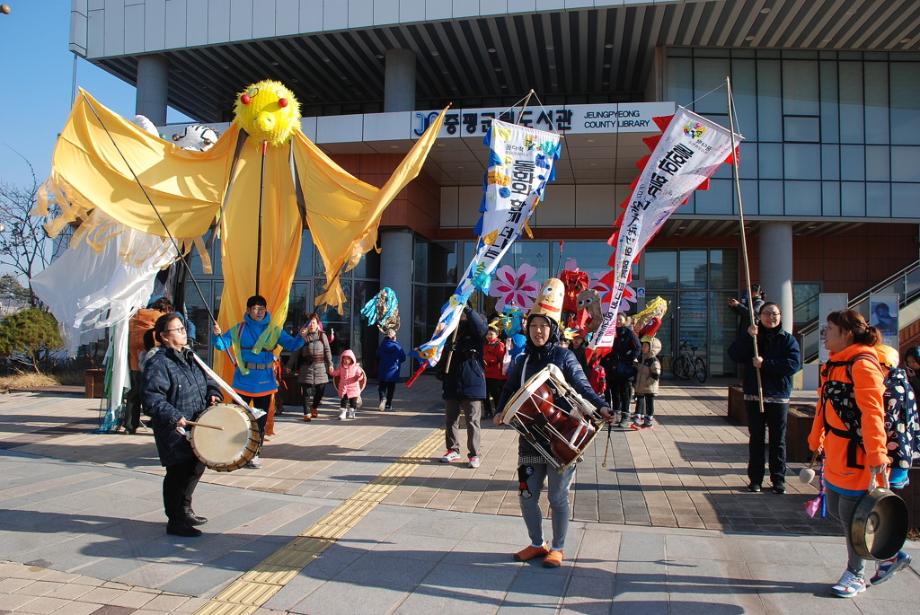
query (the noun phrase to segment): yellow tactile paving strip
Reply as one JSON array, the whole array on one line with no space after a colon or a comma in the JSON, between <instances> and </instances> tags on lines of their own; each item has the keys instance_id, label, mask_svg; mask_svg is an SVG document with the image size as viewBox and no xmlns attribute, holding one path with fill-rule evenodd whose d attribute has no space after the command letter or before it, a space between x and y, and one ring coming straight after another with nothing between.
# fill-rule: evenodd
<instances>
[{"instance_id":1,"label":"yellow tactile paving strip","mask_svg":"<svg viewBox=\"0 0 920 615\"><path fill-rule=\"evenodd\" d=\"M395 489L403 480L414 472L418 466L429 461L443 444L443 430L438 429L433 432L389 466L377 477L305 531L244 574L195 613L199 615L247 615L255 612L299 574L302 569L351 529Z\"/></svg>"}]
</instances>

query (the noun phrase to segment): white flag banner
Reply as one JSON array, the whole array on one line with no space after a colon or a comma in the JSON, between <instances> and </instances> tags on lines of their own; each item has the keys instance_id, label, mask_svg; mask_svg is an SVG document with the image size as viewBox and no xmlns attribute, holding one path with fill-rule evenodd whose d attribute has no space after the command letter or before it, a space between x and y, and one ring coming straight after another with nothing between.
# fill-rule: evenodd
<instances>
[{"instance_id":1,"label":"white flag banner","mask_svg":"<svg viewBox=\"0 0 920 615\"><path fill-rule=\"evenodd\" d=\"M616 315L632 269L633 262L674 211L688 200L689 196L713 175L721 164L726 162L732 152L732 138L729 130L682 107L679 108L663 132L642 171L616 225L618 229L609 243L615 246L614 268L610 273L611 301L600 327L588 350L611 348L614 339ZM740 143L743 137L735 135L736 143Z\"/></svg>"},{"instance_id":2,"label":"white flag banner","mask_svg":"<svg viewBox=\"0 0 920 615\"><path fill-rule=\"evenodd\" d=\"M475 290L487 292L493 274L504 255L523 230L534 209L542 199L546 184L554 178L554 164L560 154L560 135L493 119L491 129L485 140L490 150L485 188L480 208L482 215L475 229L479 239L476 252L468 266L464 276L442 310L432 339L419 347L418 355L430 368L437 364L446 341L458 326L460 314Z\"/></svg>"}]
</instances>

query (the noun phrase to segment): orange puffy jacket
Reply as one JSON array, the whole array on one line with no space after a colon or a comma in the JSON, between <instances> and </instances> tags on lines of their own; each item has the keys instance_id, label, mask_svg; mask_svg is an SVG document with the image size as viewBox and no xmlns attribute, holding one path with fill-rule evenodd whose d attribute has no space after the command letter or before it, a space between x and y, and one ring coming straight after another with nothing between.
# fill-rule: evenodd
<instances>
[{"instance_id":1,"label":"orange puffy jacket","mask_svg":"<svg viewBox=\"0 0 920 615\"><path fill-rule=\"evenodd\" d=\"M814 451L823 447L825 453L824 476L829 483L839 488L854 491L867 490L870 482L870 467L885 465L889 462L886 452L886 433L884 427L884 408L883 403L884 385L882 373L876 362L868 359L857 359L850 368L855 400L861 416L862 447L857 447L856 462L863 468L849 467L846 461L850 439L825 430L825 412L828 425L833 429L846 430L846 426L830 402L826 402L823 413L820 400L808 440L809 448ZM873 347L853 343L842 351L829 355L830 362L847 362L860 353L876 357ZM827 375L822 368L819 396L823 395L826 381L851 382L845 365L831 367Z\"/></svg>"}]
</instances>

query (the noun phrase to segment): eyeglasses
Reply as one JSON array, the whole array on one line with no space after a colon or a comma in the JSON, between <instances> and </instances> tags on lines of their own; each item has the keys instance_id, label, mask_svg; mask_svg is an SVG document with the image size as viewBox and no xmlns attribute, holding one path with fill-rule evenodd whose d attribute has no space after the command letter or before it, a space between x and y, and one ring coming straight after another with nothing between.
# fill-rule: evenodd
<instances>
[{"instance_id":1,"label":"eyeglasses","mask_svg":"<svg viewBox=\"0 0 920 615\"><path fill-rule=\"evenodd\" d=\"M186 328L184 326L182 327L171 329L166 329L166 332L175 332L184 333L186 332Z\"/></svg>"}]
</instances>

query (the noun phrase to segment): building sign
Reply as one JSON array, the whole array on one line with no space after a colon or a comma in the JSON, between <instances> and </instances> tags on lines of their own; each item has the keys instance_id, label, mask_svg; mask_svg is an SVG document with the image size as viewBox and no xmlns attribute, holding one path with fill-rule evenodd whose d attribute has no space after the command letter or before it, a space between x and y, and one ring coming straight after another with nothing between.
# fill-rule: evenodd
<instances>
[{"instance_id":1,"label":"building sign","mask_svg":"<svg viewBox=\"0 0 920 615\"><path fill-rule=\"evenodd\" d=\"M574 105L545 107L528 107L523 113L505 108L469 109L451 110L447 112L439 138L481 138L485 136L493 119L554 132L567 132L573 134L596 133L654 133L659 132L651 119L656 116L668 116L675 112L674 102L655 102L651 103L609 103L589 105ZM439 111L416 111L412 116L411 138L418 138L438 115Z\"/></svg>"}]
</instances>

